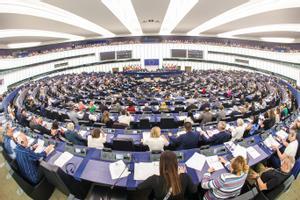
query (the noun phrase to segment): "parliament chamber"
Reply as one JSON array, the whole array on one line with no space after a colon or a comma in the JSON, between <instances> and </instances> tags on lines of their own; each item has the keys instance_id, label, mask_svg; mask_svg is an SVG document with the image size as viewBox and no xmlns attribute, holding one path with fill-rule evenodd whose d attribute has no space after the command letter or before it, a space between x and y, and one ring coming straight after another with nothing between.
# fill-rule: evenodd
<instances>
[{"instance_id":1,"label":"parliament chamber","mask_svg":"<svg viewBox=\"0 0 300 200\"><path fill-rule=\"evenodd\" d=\"M248 200L299 199L300 147L300 70L300 39L296 25L286 22L299 20L299 2L292 0L282 1L272 0L250 1L242 0L232 1L226 5L216 0L172 0L168 1L124 0L59 1L50 0L23 2L18 0L0 1L0 8L6 9L0 17L8 21L0 31L0 153L0 199L12 200L25 199L42 199L135 200L172 200L217 199ZM274 39L277 34L279 39L272 41L263 38L269 37ZM12 45L21 41L24 46ZM281 17L282 24L274 24ZM39 40L38 44L24 44ZM211 9L211 17L205 10ZM295 40L284 38L285 34ZM215 7L220 3L219 12Z\"/></svg>"}]
</instances>

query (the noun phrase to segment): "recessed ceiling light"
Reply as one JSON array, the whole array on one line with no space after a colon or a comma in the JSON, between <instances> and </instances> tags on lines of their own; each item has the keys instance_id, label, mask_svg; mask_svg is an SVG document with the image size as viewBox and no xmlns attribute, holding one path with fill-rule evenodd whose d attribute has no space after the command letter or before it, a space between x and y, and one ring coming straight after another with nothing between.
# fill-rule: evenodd
<instances>
[{"instance_id":1,"label":"recessed ceiling light","mask_svg":"<svg viewBox=\"0 0 300 200\"><path fill-rule=\"evenodd\" d=\"M267 25L252 27L241 29L231 31L219 34L218 33L218 37L232 37L238 35L255 33L266 32L300 32L300 24L270 24L272 25Z\"/></svg>"},{"instance_id":2,"label":"recessed ceiling light","mask_svg":"<svg viewBox=\"0 0 300 200\"><path fill-rule=\"evenodd\" d=\"M295 40L294 38L280 37L261 37L260 39L264 41L270 42L283 43L291 43L295 41Z\"/></svg>"},{"instance_id":3,"label":"recessed ceiling light","mask_svg":"<svg viewBox=\"0 0 300 200\"><path fill-rule=\"evenodd\" d=\"M170 34L177 25L192 8L197 4L199 0L170 0L170 2L160 30L160 34Z\"/></svg>"},{"instance_id":4,"label":"recessed ceiling light","mask_svg":"<svg viewBox=\"0 0 300 200\"><path fill-rule=\"evenodd\" d=\"M77 27L105 36L114 36L114 34L98 25L86 19L65 10L51 5L46 3L34 0L29 1L29 0L24 1L16 0L0 0L0 13L10 13L26 15L34 16L53 20L68 24Z\"/></svg>"},{"instance_id":5,"label":"recessed ceiling light","mask_svg":"<svg viewBox=\"0 0 300 200\"><path fill-rule=\"evenodd\" d=\"M40 30L30 29L3 29L1 30L0 31L0 38L17 37L43 37L58 38L62 38L70 40L81 40L85 38L80 36L70 34L57 32Z\"/></svg>"},{"instance_id":6,"label":"recessed ceiling light","mask_svg":"<svg viewBox=\"0 0 300 200\"><path fill-rule=\"evenodd\" d=\"M187 33L189 35L197 35L208 30L222 25L239 19L258 14L275 10L300 7L300 1L298 0L253 0L229 10L209 20L195 28Z\"/></svg>"},{"instance_id":7,"label":"recessed ceiling light","mask_svg":"<svg viewBox=\"0 0 300 200\"><path fill-rule=\"evenodd\" d=\"M134 8L132 3L131 0L102 0L102 3L114 14L129 31L131 34L136 35L142 35L143 33L139 22Z\"/></svg>"},{"instance_id":8,"label":"recessed ceiling light","mask_svg":"<svg viewBox=\"0 0 300 200\"><path fill-rule=\"evenodd\" d=\"M29 42L27 43L11 43L6 45L10 48L23 48L37 46L41 44L41 42Z\"/></svg>"}]
</instances>

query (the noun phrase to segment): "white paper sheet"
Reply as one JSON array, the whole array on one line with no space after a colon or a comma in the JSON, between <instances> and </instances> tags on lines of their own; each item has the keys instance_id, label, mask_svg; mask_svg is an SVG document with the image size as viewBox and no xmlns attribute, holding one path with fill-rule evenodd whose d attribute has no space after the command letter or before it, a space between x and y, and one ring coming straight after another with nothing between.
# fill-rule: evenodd
<instances>
[{"instance_id":1,"label":"white paper sheet","mask_svg":"<svg viewBox=\"0 0 300 200\"><path fill-rule=\"evenodd\" d=\"M234 157L242 156L243 158L247 159L247 149L243 147L238 144L238 146L237 144L233 152L232 153Z\"/></svg>"},{"instance_id":2,"label":"white paper sheet","mask_svg":"<svg viewBox=\"0 0 300 200\"><path fill-rule=\"evenodd\" d=\"M214 155L216 156L212 156L206 157L206 160L210 168L214 168L216 171L224 168L224 167L220 161L219 160L218 156Z\"/></svg>"},{"instance_id":3,"label":"white paper sheet","mask_svg":"<svg viewBox=\"0 0 300 200\"><path fill-rule=\"evenodd\" d=\"M248 146L247 151L252 158L255 159L259 157L260 155L260 153L253 147L249 147Z\"/></svg>"},{"instance_id":4,"label":"white paper sheet","mask_svg":"<svg viewBox=\"0 0 300 200\"><path fill-rule=\"evenodd\" d=\"M82 137L85 138L85 137L87 133L87 131L85 130L81 130L77 133Z\"/></svg>"},{"instance_id":5,"label":"white paper sheet","mask_svg":"<svg viewBox=\"0 0 300 200\"><path fill-rule=\"evenodd\" d=\"M130 172L126 166L126 164L122 161L124 160L119 160L119 161L112 163L109 164L109 168L111 177L113 180L116 179L126 177L130 174Z\"/></svg>"},{"instance_id":6,"label":"white paper sheet","mask_svg":"<svg viewBox=\"0 0 300 200\"><path fill-rule=\"evenodd\" d=\"M206 161L206 156L203 155L196 152L195 152L192 157L187 160L185 164L186 164L187 167L195 169L199 171L201 171Z\"/></svg>"},{"instance_id":7,"label":"white paper sheet","mask_svg":"<svg viewBox=\"0 0 300 200\"><path fill-rule=\"evenodd\" d=\"M279 130L281 131L276 132L276 135L281 138L283 139L287 139L288 135L288 133L283 130Z\"/></svg>"},{"instance_id":8,"label":"white paper sheet","mask_svg":"<svg viewBox=\"0 0 300 200\"><path fill-rule=\"evenodd\" d=\"M186 133L185 131L179 131L177 132L177 136L178 136L182 135Z\"/></svg>"},{"instance_id":9,"label":"white paper sheet","mask_svg":"<svg viewBox=\"0 0 300 200\"><path fill-rule=\"evenodd\" d=\"M45 149L44 144L44 140L38 139L37 144L38 145L34 152L36 153L40 153Z\"/></svg>"},{"instance_id":10,"label":"white paper sheet","mask_svg":"<svg viewBox=\"0 0 300 200\"><path fill-rule=\"evenodd\" d=\"M143 162L139 163L135 163L134 166L134 180L145 180L149 177L155 174L158 175L159 175L159 162Z\"/></svg>"},{"instance_id":11,"label":"white paper sheet","mask_svg":"<svg viewBox=\"0 0 300 200\"><path fill-rule=\"evenodd\" d=\"M274 139L272 135L270 135L264 140L264 144L269 148L272 149L272 146L277 146L277 147L281 145Z\"/></svg>"},{"instance_id":12,"label":"white paper sheet","mask_svg":"<svg viewBox=\"0 0 300 200\"><path fill-rule=\"evenodd\" d=\"M58 157L54 163L54 165L55 165L61 168L62 167L74 156L72 154L68 152L65 152L63 153Z\"/></svg>"}]
</instances>

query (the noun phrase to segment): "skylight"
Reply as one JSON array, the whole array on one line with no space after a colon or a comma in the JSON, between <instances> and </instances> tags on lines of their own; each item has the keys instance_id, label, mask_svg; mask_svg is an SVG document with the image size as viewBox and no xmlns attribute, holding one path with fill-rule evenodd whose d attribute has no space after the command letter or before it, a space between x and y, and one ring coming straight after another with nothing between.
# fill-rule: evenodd
<instances>
[{"instance_id":1,"label":"skylight","mask_svg":"<svg viewBox=\"0 0 300 200\"><path fill-rule=\"evenodd\" d=\"M11 43L6 45L10 48L23 48L37 46L41 44L41 42L29 42L27 43Z\"/></svg>"},{"instance_id":2,"label":"skylight","mask_svg":"<svg viewBox=\"0 0 300 200\"><path fill-rule=\"evenodd\" d=\"M294 38L280 37L264 37L260 38L261 40L269 42L285 43L291 43L295 41L295 40Z\"/></svg>"},{"instance_id":3,"label":"skylight","mask_svg":"<svg viewBox=\"0 0 300 200\"><path fill-rule=\"evenodd\" d=\"M142 35L143 33L139 22L131 0L102 0L102 3L114 14L129 31L131 34L136 35Z\"/></svg>"},{"instance_id":4,"label":"skylight","mask_svg":"<svg viewBox=\"0 0 300 200\"><path fill-rule=\"evenodd\" d=\"M199 0L170 0L170 2L160 30L160 33L161 35L166 34L170 34L177 25L192 8L197 4Z\"/></svg>"}]
</instances>

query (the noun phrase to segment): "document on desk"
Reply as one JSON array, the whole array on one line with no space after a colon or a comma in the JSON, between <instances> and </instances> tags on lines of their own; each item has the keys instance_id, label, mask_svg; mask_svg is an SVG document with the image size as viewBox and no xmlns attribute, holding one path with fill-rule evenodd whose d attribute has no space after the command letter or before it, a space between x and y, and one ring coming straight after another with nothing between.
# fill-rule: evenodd
<instances>
[{"instance_id":1,"label":"document on desk","mask_svg":"<svg viewBox=\"0 0 300 200\"><path fill-rule=\"evenodd\" d=\"M34 152L36 153L40 153L45 149L44 144L45 143L44 140L38 139L37 143L37 147Z\"/></svg>"},{"instance_id":2,"label":"document on desk","mask_svg":"<svg viewBox=\"0 0 300 200\"><path fill-rule=\"evenodd\" d=\"M65 152L63 153L58 157L54 163L54 165L55 165L61 168L74 156L72 154L68 152Z\"/></svg>"},{"instance_id":3,"label":"document on desk","mask_svg":"<svg viewBox=\"0 0 300 200\"><path fill-rule=\"evenodd\" d=\"M196 152L195 152L192 157L187 160L186 163L185 163L187 167L192 168L196 170L200 171L202 170L204 165L206 161L206 156L203 155Z\"/></svg>"},{"instance_id":4,"label":"document on desk","mask_svg":"<svg viewBox=\"0 0 300 200\"><path fill-rule=\"evenodd\" d=\"M87 134L87 131L85 130L81 130L77 133L83 138L85 138Z\"/></svg>"},{"instance_id":5,"label":"document on desk","mask_svg":"<svg viewBox=\"0 0 300 200\"><path fill-rule=\"evenodd\" d=\"M187 117L188 116L178 116L179 121L184 121Z\"/></svg>"},{"instance_id":6,"label":"document on desk","mask_svg":"<svg viewBox=\"0 0 300 200\"><path fill-rule=\"evenodd\" d=\"M260 155L260 153L253 147L249 147L248 146L247 151L252 158L255 159L259 157Z\"/></svg>"},{"instance_id":7,"label":"document on desk","mask_svg":"<svg viewBox=\"0 0 300 200\"><path fill-rule=\"evenodd\" d=\"M134 166L134 180L145 180L149 177L153 175L159 175L159 162L141 162L139 163L135 163Z\"/></svg>"},{"instance_id":8,"label":"document on desk","mask_svg":"<svg viewBox=\"0 0 300 200\"><path fill-rule=\"evenodd\" d=\"M282 139L287 139L288 137L288 133L283 130L279 130L281 131L276 132L276 135Z\"/></svg>"},{"instance_id":9,"label":"document on desk","mask_svg":"<svg viewBox=\"0 0 300 200\"><path fill-rule=\"evenodd\" d=\"M236 146L233 152L232 151L233 157L235 157L241 156L245 159L247 159L247 150L246 148L241 146L239 144L237 145Z\"/></svg>"},{"instance_id":10,"label":"document on desk","mask_svg":"<svg viewBox=\"0 0 300 200\"><path fill-rule=\"evenodd\" d=\"M115 179L127 177L130 173L130 171L129 171L127 166L126 165L123 160L119 160L119 161L112 163L109 164L109 168L111 177L113 180Z\"/></svg>"},{"instance_id":11,"label":"document on desk","mask_svg":"<svg viewBox=\"0 0 300 200\"><path fill-rule=\"evenodd\" d=\"M280 146L279 142L276 141L272 135L269 135L264 141L263 143L270 149L272 149L272 146L278 146L276 147Z\"/></svg>"},{"instance_id":12,"label":"document on desk","mask_svg":"<svg viewBox=\"0 0 300 200\"><path fill-rule=\"evenodd\" d=\"M143 140L150 138L150 132L144 132L142 133L143 135Z\"/></svg>"},{"instance_id":13,"label":"document on desk","mask_svg":"<svg viewBox=\"0 0 300 200\"><path fill-rule=\"evenodd\" d=\"M210 168L214 168L216 171L224 168L224 167L220 161L219 160L218 156L216 155L214 156L212 156L206 157L206 160Z\"/></svg>"}]
</instances>

